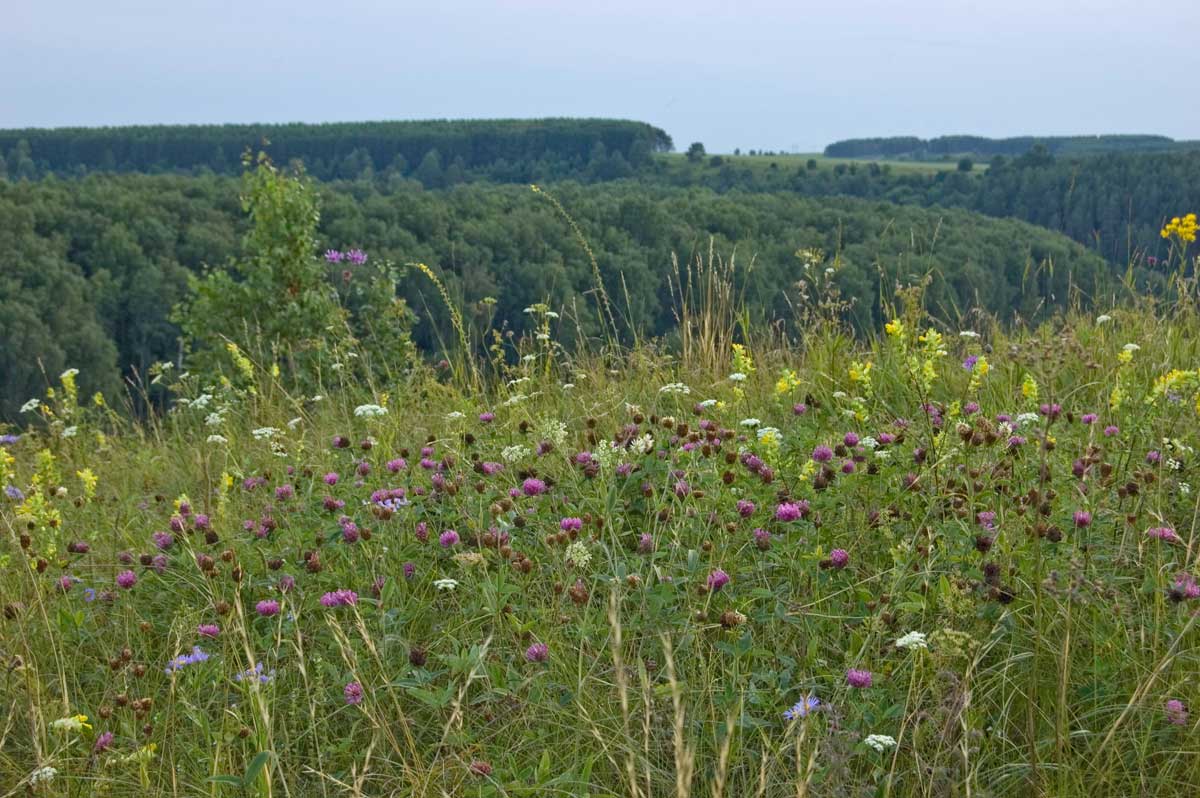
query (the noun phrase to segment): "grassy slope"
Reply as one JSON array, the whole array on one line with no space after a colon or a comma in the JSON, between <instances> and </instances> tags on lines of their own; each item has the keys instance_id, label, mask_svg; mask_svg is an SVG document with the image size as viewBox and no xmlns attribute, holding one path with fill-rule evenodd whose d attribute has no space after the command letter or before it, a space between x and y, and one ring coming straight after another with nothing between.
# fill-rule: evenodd
<instances>
[{"instance_id":1,"label":"grassy slope","mask_svg":"<svg viewBox=\"0 0 1200 798\"><path fill-rule=\"evenodd\" d=\"M910 337L860 348L828 329L804 353L753 346L756 368L744 383L731 382L727 326L681 364L645 349L618 361L561 360L545 341L523 340L519 352L538 356L484 392L459 390L422 372L393 385L325 384L319 401L290 398L260 363L252 392L183 380L181 393L211 397L146 428L128 428L96 411L58 409L15 445L8 480L33 499L24 505L0 497L1 657L6 661L0 783L18 786L40 765L60 771L48 794L228 795L209 776L244 773L258 751L272 751L275 764L249 785L257 795L453 795L710 795L818 795L1033 794L1033 780L1050 795L1171 794L1200 778L1196 722L1173 725L1163 708L1170 698L1200 707L1195 599L1173 602L1168 593L1197 563L1191 449L1165 450L1161 464L1145 465L1167 434L1196 447L1194 384L1174 386L1182 401L1145 401L1158 373L1197 362L1200 326L1190 316L1168 322L1142 311L1099 325L1089 317L1011 339L986 328L978 340L949 331L929 389L914 379L932 353ZM837 476L820 477L811 453L850 432L896 443L833 455ZM652 436L657 457L623 449L587 468L574 455L633 433ZM1040 401L1064 406L1053 426L1037 415L1014 434L997 427L996 414L1035 411ZM402 487L413 501L390 517L368 503L373 490ZM785 723L780 713L809 693L823 706L803 723ZM959 361L988 350L992 368L975 389ZM357 606L324 609L319 597L338 588L358 591ZM167 662L197 644L210 658L166 675ZM735 460L739 449L754 451L774 470L770 480ZM47 725L77 712L95 726L76 735ZM811 506L802 521L778 520L777 504L803 500ZM909 630L928 634L928 650L899 650L893 642ZM895 737L899 748L881 755L861 742L869 733ZM722 442L683 450L707 419ZM757 439L747 418L779 428L778 446ZM848 375L852 361L871 361L871 391ZM1184 539L1176 545L1149 538L1145 529L1171 525ZM100 731L115 732L112 749L93 760L90 753ZM848 687L848 668L872 671L871 688ZM371 419L353 411L362 403L388 403L388 415ZM95 498L86 497L78 473L87 467L99 479ZM521 493L534 473L550 487L541 497ZM471 468L473 457L506 465L492 476ZM261 661L268 683L234 678ZM845 569L825 567L835 547L849 553ZM547 644L546 663L527 662L529 645ZM159 553L151 534L172 528L174 540ZM281 614L259 618L255 606L279 600ZM345 685L362 684L362 704L347 704ZM797 387L774 385L783 369L795 369ZM1128 365L1117 358L1127 341L1141 345ZM189 495L193 516L179 516L173 500ZM731 578L717 592L707 588L719 568ZM128 569L139 581L125 591L114 580ZM1022 396L1026 374L1036 379L1039 397ZM560 538L580 518L575 550ZM198 624L220 625L218 638L199 637ZM67 554L68 542L88 541L89 554ZM976 521L979 511L996 512L994 530ZM528 451L541 440L556 440L544 457ZM162 573L138 561L162 553ZM720 402L697 416L692 407L702 398ZM438 545L445 529L456 529L460 542ZM350 448L330 447L333 435L348 435ZM1110 410L1116 385L1127 399Z\"/></svg>"}]
</instances>

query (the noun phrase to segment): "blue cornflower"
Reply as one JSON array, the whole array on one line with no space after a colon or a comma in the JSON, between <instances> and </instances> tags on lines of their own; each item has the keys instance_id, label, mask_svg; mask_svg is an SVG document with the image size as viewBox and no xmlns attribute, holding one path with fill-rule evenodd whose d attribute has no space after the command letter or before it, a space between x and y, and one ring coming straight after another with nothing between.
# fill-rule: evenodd
<instances>
[{"instance_id":1,"label":"blue cornflower","mask_svg":"<svg viewBox=\"0 0 1200 798\"><path fill-rule=\"evenodd\" d=\"M5 496L14 501L24 501L25 497L22 491L16 487L8 484L4 489Z\"/></svg>"},{"instance_id":2,"label":"blue cornflower","mask_svg":"<svg viewBox=\"0 0 1200 798\"><path fill-rule=\"evenodd\" d=\"M174 673L189 665L203 662L209 659L209 655L198 646L194 646L191 653L180 655L170 661L164 670L167 675Z\"/></svg>"},{"instance_id":3,"label":"blue cornflower","mask_svg":"<svg viewBox=\"0 0 1200 798\"><path fill-rule=\"evenodd\" d=\"M784 719L788 721L806 717L820 706L820 701L815 695L807 695L783 713Z\"/></svg>"},{"instance_id":4,"label":"blue cornflower","mask_svg":"<svg viewBox=\"0 0 1200 798\"><path fill-rule=\"evenodd\" d=\"M235 680L240 682L247 679L256 680L261 684L267 684L275 676L275 670L273 669L268 672L264 672L264 665L259 661L254 667L234 675Z\"/></svg>"},{"instance_id":5,"label":"blue cornflower","mask_svg":"<svg viewBox=\"0 0 1200 798\"><path fill-rule=\"evenodd\" d=\"M85 602L91 602L95 600L96 596L96 589L89 587L84 589L85 597Z\"/></svg>"}]
</instances>

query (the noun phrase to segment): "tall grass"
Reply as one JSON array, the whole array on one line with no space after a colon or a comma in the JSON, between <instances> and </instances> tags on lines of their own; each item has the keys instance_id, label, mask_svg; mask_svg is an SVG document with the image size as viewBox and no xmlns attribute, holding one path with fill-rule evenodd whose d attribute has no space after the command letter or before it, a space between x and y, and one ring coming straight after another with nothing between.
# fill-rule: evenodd
<instances>
[{"instance_id":1,"label":"tall grass","mask_svg":"<svg viewBox=\"0 0 1200 798\"><path fill-rule=\"evenodd\" d=\"M332 378L319 395L295 396L272 377L271 353L245 353L245 381L220 384L165 370L178 402L168 415L135 426L57 385L18 440L4 445L3 482L19 492L0 499L0 786L0 794L543 796L1170 795L1200 780L1200 715L1179 716L1167 701L1200 708L1200 603L1187 586L1200 567L1195 461L1200 327L1193 311L1113 310L1104 321L1078 310L1036 329L943 329L939 344L915 294L898 300L903 331L857 342L832 325L816 326L800 348L751 327L739 302L739 268L712 253L672 271L681 350L673 359L653 345L575 355L536 337L512 345L541 359L504 363L487 379L469 365L443 381L422 370L373 385ZM730 380L734 343L757 365L745 381ZM357 591L355 605L325 607L320 598L341 588ZM821 706L789 721L782 713L810 695ZM198 644L209 658L164 671ZM871 671L871 687L850 687L848 669ZM906 632L924 633L927 647L897 647ZM776 507L803 500L808 509L794 521ZM981 355L991 367L985 376L963 362ZM817 446L830 446L831 465L814 462ZM403 487L400 503L372 495ZM82 713L91 729L58 722ZM1177 540L1147 534L1170 526Z\"/></svg>"}]
</instances>

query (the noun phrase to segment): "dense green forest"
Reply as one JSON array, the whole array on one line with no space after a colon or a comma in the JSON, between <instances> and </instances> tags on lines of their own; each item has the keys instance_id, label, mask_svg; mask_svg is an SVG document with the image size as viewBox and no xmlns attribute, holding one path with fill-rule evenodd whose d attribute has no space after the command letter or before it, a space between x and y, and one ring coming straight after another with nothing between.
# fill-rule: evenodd
<instances>
[{"instance_id":1,"label":"dense green forest","mask_svg":"<svg viewBox=\"0 0 1200 798\"><path fill-rule=\"evenodd\" d=\"M969 135L949 135L927 139L911 136L902 136L848 139L832 143L824 149L827 157L939 159L963 155L970 155L987 158L998 155L1011 156L1023 155L1039 146L1051 154L1068 155L1087 155L1118 152L1162 152L1171 150L1200 148L1200 141L1177 141L1165 136L1136 134L1131 135L1057 136L1025 136L1005 138L993 138Z\"/></svg>"},{"instance_id":2,"label":"dense green forest","mask_svg":"<svg viewBox=\"0 0 1200 798\"><path fill-rule=\"evenodd\" d=\"M835 163L795 156L708 157L696 143L686 157L661 154L673 145L663 131L641 123L597 119L309 125L159 127L0 132L0 415L8 417L52 375L73 364L88 363L86 387L119 392L123 381L181 353L172 310L189 292L189 278L238 257L247 227L236 178L241 152L265 136L276 163L301 163L319 182L321 247L365 249L369 263L330 265L328 277L348 304L392 262L397 292L419 316L412 338L429 353L455 338L436 288L404 264L426 261L444 280L482 347L480 332L495 322L520 334L532 323L523 309L543 301L560 310L573 335L598 336L594 271L585 246L553 203L528 189L531 182L546 183L579 225L626 336L670 336L676 323L673 263L711 252L739 263L738 280L749 307L790 335L803 334L803 308L832 268L826 287L854 300L846 312L860 331L879 322L880 302L900 283L931 274L930 300L945 319L975 307L1007 320L1035 318L1063 305L1074 287L1085 302L1113 289L1127 269L1140 289L1155 291L1164 285L1169 244L1158 233L1167 217L1200 207L1200 151L1054 156L1047 146L1074 153L1101 146L1150 147L1157 137L1074 137L1045 141L1017 157L994 156L982 170L967 158L949 170L911 170L873 162ZM796 255L813 247L826 253L819 265ZM943 137L924 144L958 148L964 137Z\"/></svg>"},{"instance_id":3,"label":"dense green forest","mask_svg":"<svg viewBox=\"0 0 1200 798\"><path fill-rule=\"evenodd\" d=\"M752 158L664 156L674 146L668 134L645 123L599 119L552 119L266 125L161 126L0 131L0 179L37 179L52 174L71 178L94 172L167 172L237 174L243 151L269 139L268 151L278 163L300 160L317 179L370 181L382 190L412 180L431 190L475 182L523 184L567 180L588 183L637 178L649 184L708 188L718 192L790 192L809 197L848 196L927 206L958 207L1002 218L1016 218L1066 234L1122 268L1130 262L1162 259L1167 246L1157 234L1163 221L1183 209L1200 207L1200 150L1162 136L1082 136L993 139L972 136L900 137L849 140L830 145L826 154L867 158L952 157L967 151L988 161L988 169L976 169L971 157L960 159L958 171L945 172L900 170L885 163L841 163L822 169L812 158L781 155ZM704 150L694 144L688 154Z\"/></svg>"},{"instance_id":4,"label":"dense green forest","mask_svg":"<svg viewBox=\"0 0 1200 798\"><path fill-rule=\"evenodd\" d=\"M1012 217L1063 233L1122 268L1132 262L1140 266L1166 257L1169 244L1158 235L1166 218L1200 206L1200 151L1159 154L1110 154L1076 158L1056 157L1039 148L1016 158L994 157L986 170L965 169L927 172L892 169L889 165L870 162L819 167L817 161L785 156L736 159L715 156L696 163L680 158L658 162L647 180L675 185L704 186L717 191L787 191L810 197L848 196L927 206L960 207L995 217Z\"/></svg>"},{"instance_id":5,"label":"dense green forest","mask_svg":"<svg viewBox=\"0 0 1200 798\"><path fill-rule=\"evenodd\" d=\"M979 306L1006 320L1043 315L1075 287L1086 300L1113 287L1112 271L1101 259L1061 236L1017 221L991 219L961 210L935 210L853 199L807 199L788 192L727 192L619 181L596 185L560 184L551 188L579 225L593 252L623 334L670 335L675 322L670 283L673 253L683 262L712 250L738 263L737 282L761 320L779 319L787 332L800 335L805 300L824 279L854 303L847 313L861 329L879 321L881 293L889 297L895 283L932 275L929 302L948 319ZM114 392L122 378L179 355L178 330L170 320L172 308L186 295L189 275L237 256L245 228L236 179L220 177L96 175L82 179L0 182L0 360L5 367L0 413L10 418L24 400L42 390L47 375L84 362L83 388ZM504 324L519 332L534 323L523 309L541 301L562 312L567 337L599 334L589 255L554 206L527 186L467 185L429 192L412 180L321 183L320 248L364 248L370 259L363 266L330 265L330 277L348 301L359 283L356 271L423 260L440 273L472 325ZM398 280L397 291L420 316L412 336L428 352L453 339L444 307L425 278L412 270ZM825 250L824 259L796 256L805 247Z\"/></svg>"},{"instance_id":6,"label":"dense green forest","mask_svg":"<svg viewBox=\"0 0 1200 798\"><path fill-rule=\"evenodd\" d=\"M302 159L309 173L321 179L357 178L383 172L414 174L426 185L461 182L471 176L513 183L567 176L593 169L602 178L627 176L632 169L645 165L653 153L672 150L672 140L664 131L642 122L600 119L545 119L535 120L398 121L313 124L204 125L0 130L0 177L33 178L49 174L78 175L94 171L155 173L211 171L220 174L240 173L242 153L270 141L270 153L280 163Z\"/></svg>"}]
</instances>

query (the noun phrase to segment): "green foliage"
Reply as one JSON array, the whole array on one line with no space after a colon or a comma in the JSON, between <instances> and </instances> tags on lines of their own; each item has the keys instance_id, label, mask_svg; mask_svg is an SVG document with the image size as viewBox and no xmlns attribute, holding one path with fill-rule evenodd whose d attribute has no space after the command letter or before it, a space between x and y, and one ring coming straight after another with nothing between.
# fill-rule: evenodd
<instances>
[{"instance_id":1,"label":"green foliage","mask_svg":"<svg viewBox=\"0 0 1200 798\"><path fill-rule=\"evenodd\" d=\"M403 176L436 149L445 169L488 178L526 182L557 178L584 171L597 144L637 168L646 165L652 153L672 150L671 138L662 130L640 122L600 119L543 119L539 120L456 120L306 124L206 125L0 130L0 155L6 158L11 179L24 179L46 174L75 175L96 171L148 172L211 171L220 174L236 174L239 154L269 144L268 150L278 164L301 160L317 179L356 179L387 171Z\"/></svg>"},{"instance_id":2,"label":"green foliage","mask_svg":"<svg viewBox=\"0 0 1200 798\"><path fill-rule=\"evenodd\" d=\"M861 158L877 157L926 159L945 158L968 154L986 158L997 155L1020 156L1040 145L1052 154L1067 156L1123 152L1162 152L1181 149L1196 149L1200 143L1195 141L1175 141L1165 135L1136 135L1051 136L1045 137L1026 136L998 139L976 136L958 135L942 136L927 140L915 137L893 137L848 139L828 145L825 149L826 156Z\"/></svg>"},{"instance_id":3,"label":"green foliage","mask_svg":"<svg viewBox=\"0 0 1200 798\"><path fill-rule=\"evenodd\" d=\"M169 320L170 309L188 299L188 275L196 276L200 296L190 303L188 334L203 342L196 354L221 361L221 335L229 336L260 362L286 362L284 351L272 351L272 341L299 342L292 357L312 356L336 301L360 355L369 350L372 367L404 368L411 307L422 316L411 337L426 353L453 348L458 338L443 300L423 278L413 278L389 264L428 263L444 279L451 301L461 310L476 355L480 355L491 323L520 334L534 323L524 309L544 301L561 314L568 344L606 334L594 313L596 282L589 257L568 225L527 187L472 184L434 193L410 183L392 186L365 181L302 185L283 171L251 172L239 193L263 195L263 225L251 226L238 201L239 185L228 177L92 176L79 180L0 183L0 217L21 219L28 248L62 252L63 263L97 304L92 313L104 331L87 339L117 347L108 391L119 376L145 375L153 362L178 360L180 331ZM1110 268L1061 236L1009 220L990 219L959 210L933 210L851 199L809 199L782 192L739 192L653 185L633 179L589 186L567 183L549 187L576 221L592 250L624 344L638 335L674 339L677 322L669 279L673 254L684 265L713 246L718 255L752 265L740 287L754 320L779 319L790 336L804 334L795 311L804 270L794 255L798 249L816 247L839 259L834 279L843 295L855 300L848 317L859 331L876 328L891 282L931 273L930 305L952 315L973 308L988 309L1007 321L1038 318L1069 302L1072 285L1086 297L1104 294L1112 282ZM10 413L43 385L34 366L27 381L0 386ZM357 246L368 252L368 264L324 266L315 252ZM0 252L0 264L14 274L18 267L12 249ZM22 353L31 365L50 344L49 339ZM320 197L321 217L315 224L308 190ZM34 306L33 315L52 313L49 296Z\"/></svg>"},{"instance_id":4,"label":"green foliage","mask_svg":"<svg viewBox=\"0 0 1200 798\"><path fill-rule=\"evenodd\" d=\"M0 784L32 795L203 795L658 796L1174 795L1200 778L1196 720L1200 655L1196 550L1200 319L1187 307L1072 314L1012 335L982 318L967 329L928 318L917 286L904 290L886 335L853 340L828 324L796 348L759 326L742 330L751 346L722 345L724 358L667 356L655 345L595 356L564 352L544 307L537 330L507 341L517 355L507 372L468 392L426 373L398 385L349 381L303 403L275 393L271 371L252 366L247 393L176 373L172 409L135 424L72 410L66 381L44 417L79 425L74 436L50 422L1 443L0 510L0 643L7 725L0 741ZM799 719L783 715L811 695L821 703Z\"/></svg>"},{"instance_id":5,"label":"green foliage","mask_svg":"<svg viewBox=\"0 0 1200 798\"><path fill-rule=\"evenodd\" d=\"M345 320L316 249L318 217L316 194L303 174L287 175L261 155L256 166L247 169L242 182L242 206L251 224L243 243L244 256L226 268L212 269L191 281L193 296L182 305L176 318L197 366L207 372L219 372L227 343L257 354L262 362L286 361L291 379L312 379L321 366L331 362L329 351L344 347Z\"/></svg>"}]
</instances>

